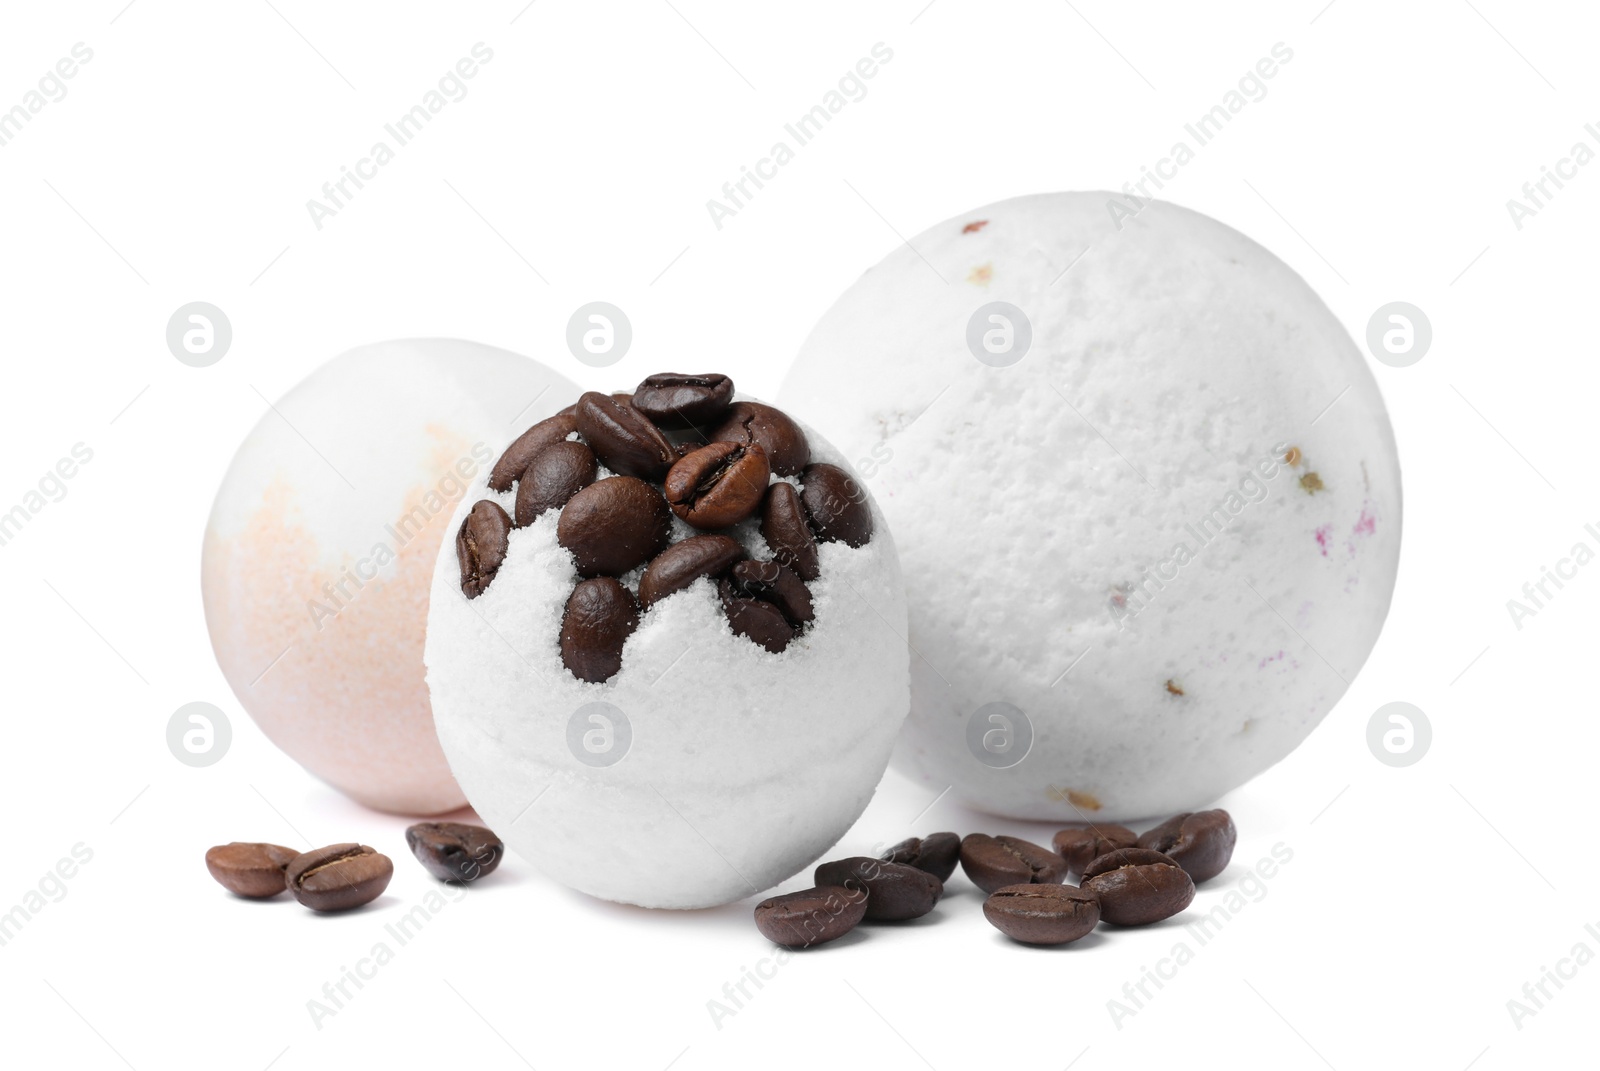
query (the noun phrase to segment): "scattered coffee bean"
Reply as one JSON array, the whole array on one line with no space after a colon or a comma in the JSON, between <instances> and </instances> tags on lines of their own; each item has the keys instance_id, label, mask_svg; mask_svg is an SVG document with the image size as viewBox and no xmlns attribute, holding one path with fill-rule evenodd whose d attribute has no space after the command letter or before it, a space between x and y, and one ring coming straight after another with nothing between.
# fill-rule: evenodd
<instances>
[{"instance_id":1,"label":"scattered coffee bean","mask_svg":"<svg viewBox=\"0 0 1600 1071\"><path fill-rule=\"evenodd\" d=\"M665 497L677 515L692 526L704 530L726 528L754 514L759 507L766 492L770 475L767 455L761 446L715 441L678 459L667 474L664 483Z\"/></svg>"},{"instance_id":2,"label":"scattered coffee bean","mask_svg":"<svg viewBox=\"0 0 1600 1071\"><path fill-rule=\"evenodd\" d=\"M749 445L753 443L761 445L766 452L773 474L781 476L799 474L809 462L810 452L804 433L792 419L776 408L757 402L736 402L729 408L726 418L709 436L712 442L725 441Z\"/></svg>"},{"instance_id":3,"label":"scattered coffee bean","mask_svg":"<svg viewBox=\"0 0 1600 1071\"><path fill-rule=\"evenodd\" d=\"M473 505L458 532L456 543L461 589L468 599L476 598L484 592L494 578L506 554L512 520L494 500L484 499Z\"/></svg>"},{"instance_id":4,"label":"scattered coffee bean","mask_svg":"<svg viewBox=\"0 0 1600 1071\"><path fill-rule=\"evenodd\" d=\"M792 569L804 581L815 581L820 575L817 544L806 519L799 492L790 484L780 481L771 485L764 500L760 530L776 561Z\"/></svg>"},{"instance_id":5,"label":"scattered coffee bean","mask_svg":"<svg viewBox=\"0 0 1600 1071\"><path fill-rule=\"evenodd\" d=\"M852 476L839 467L824 463L807 466L802 477L801 500L816 538L822 542L840 541L851 547L860 547L869 542L873 531L873 517L866 493Z\"/></svg>"},{"instance_id":6,"label":"scattered coffee bean","mask_svg":"<svg viewBox=\"0 0 1600 1071\"><path fill-rule=\"evenodd\" d=\"M933 909L943 893L943 882L932 874L914 867L866 857L851 857L821 864L815 869L814 880L818 887L835 886L864 890L868 896L865 918L880 921L901 921L922 917Z\"/></svg>"},{"instance_id":7,"label":"scattered coffee bean","mask_svg":"<svg viewBox=\"0 0 1600 1071\"><path fill-rule=\"evenodd\" d=\"M795 630L777 607L766 601L740 596L727 578L719 582L719 593L725 612L736 635L745 636L772 653L778 653L784 650L795 635Z\"/></svg>"},{"instance_id":8,"label":"scattered coffee bean","mask_svg":"<svg viewBox=\"0 0 1600 1071\"><path fill-rule=\"evenodd\" d=\"M590 578L601 574L620 575L649 560L667 547L671 532L671 512L660 492L648 483L629 475L604 478L577 492L564 507L558 520L557 537L559 544L573 553L579 575Z\"/></svg>"},{"instance_id":9,"label":"scattered coffee bean","mask_svg":"<svg viewBox=\"0 0 1600 1071\"><path fill-rule=\"evenodd\" d=\"M921 838L910 838L891 847L880 857L885 861L912 866L930 873L942 882L948 881L955 869L960 856L961 838L953 832L940 832Z\"/></svg>"},{"instance_id":10,"label":"scattered coffee bean","mask_svg":"<svg viewBox=\"0 0 1600 1071\"><path fill-rule=\"evenodd\" d=\"M646 377L633 394L632 404L660 427L681 430L704 426L721 417L731 402L735 386L729 377L716 373L697 375L674 373L660 373Z\"/></svg>"},{"instance_id":11,"label":"scattered coffee bean","mask_svg":"<svg viewBox=\"0 0 1600 1071\"><path fill-rule=\"evenodd\" d=\"M565 440L578 429L574 405L534 425L513 441L493 467L487 485L493 490L501 492L509 490L534 458L548 447Z\"/></svg>"},{"instance_id":12,"label":"scattered coffee bean","mask_svg":"<svg viewBox=\"0 0 1600 1071\"><path fill-rule=\"evenodd\" d=\"M1008 937L1023 943L1041 945L1058 945L1076 941L1092 931L1101 919L1101 907L1097 896L1088 890L1068 885L1015 884L992 891L982 907L987 920Z\"/></svg>"},{"instance_id":13,"label":"scattered coffee bean","mask_svg":"<svg viewBox=\"0 0 1600 1071\"><path fill-rule=\"evenodd\" d=\"M624 644L638 625L639 615L634 596L620 581L609 575L580 581L566 603L561 625L559 643L563 664L579 680L596 683L606 681L620 669Z\"/></svg>"},{"instance_id":14,"label":"scattered coffee bean","mask_svg":"<svg viewBox=\"0 0 1600 1071\"><path fill-rule=\"evenodd\" d=\"M1070 874L1074 876L1081 875L1085 866L1094 859L1115 849L1133 847L1138 840L1138 835L1132 830L1120 825L1093 825L1086 827L1060 830L1053 838L1052 847L1066 860Z\"/></svg>"},{"instance_id":15,"label":"scattered coffee bean","mask_svg":"<svg viewBox=\"0 0 1600 1071\"><path fill-rule=\"evenodd\" d=\"M814 620L814 608L808 589L795 573L773 561L744 561L737 564L730 570L729 577L734 589L741 595L769 602L776 606L791 625L800 628Z\"/></svg>"},{"instance_id":16,"label":"scattered coffee bean","mask_svg":"<svg viewBox=\"0 0 1600 1071\"><path fill-rule=\"evenodd\" d=\"M481 826L459 823L424 822L410 826L406 831L407 844L414 855L429 873L440 880L457 883L468 883L486 876L495 870L504 854L503 842L489 830Z\"/></svg>"},{"instance_id":17,"label":"scattered coffee bean","mask_svg":"<svg viewBox=\"0 0 1600 1071\"><path fill-rule=\"evenodd\" d=\"M268 899L281 894L287 887L285 870L299 853L292 849L268 843L233 842L209 848L204 859L208 870L217 882L236 895L252 899Z\"/></svg>"},{"instance_id":18,"label":"scattered coffee bean","mask_svg":"<svg viewBox=\"0 0 1600 1071\"><path fill-rule=\"evenodd\" d=\"M654 481L663 479L677 457L676 450L649 418L627 402L598 392L589 392L582 395L576 407L577 428L584 440L606 467L616 474Z\"/></svg>"},{"instance_id":19,"label":"scattered coffee bean","mask_svg":"<svg viewBox=\"0 0 1600 1071\"><path fill-rule=\"evenodd\" d=\"M286 866L287 887L300 903L314 910L324 912L342 911L361 906L374 900L386 889L393 875L393 861L368 846L348 843L333 845L298 855Z\"/></svg>"},{"instance_id":20,"label":"scattered coffee bean","mask_svg":"<svg viewBox=\"0 0 1600 1071\"><path fill-rule=\"evenodd\" d=\"M650 561L639 582L639 597L642 607L646 609L661 599L687 587L700 577L720 577L731 566L745 557L746 553L742 545L726 535L703 534L689 537L670 546Z\"/></svg>"},{"instance_id":21,"label":"scattered coffee bean","mask_svg":"<svg viewBox=\"0 0 1600 1071\"><path fill-rule=\"evenodd\" d=\"M1115 925L1134 926L1157 922L1177 914L1189 906L1195 895L1194 881L1171 857L1153 850L1134 847L1114 850L1090 862L1083 871L1082 888L1095 894L1100 899L1102 920Z\"/></svg>"},{"instance_id":22,"label":"scattered coffee bean","mask_svg":"<svg viewBox=\"0 0 1600 1071\"><path fill-rule=\"evenodd\" d=\"M519 479L515 503L515 523L517 527L527 526L547 510L561 507L578 491L594 482L597 475L597 460L590 448L578 441L563 441L546 448L531 461Z\"/></svg>"},{"instance_id":23,"label":"scattered coffee bean","mask_svg":"<svg viewBox=\"0 0 1600 1071\"><path fill-rule=\"evenodd\" d=\"M832 941L850 932L865 917L869 897L862 891L833 886L815 888L769 898L759 903L753 911L758 931L776 944L790 948L806 948Z\"/></svg>"},{"instance_id":24,"label":"scattered coffee bean","mask_svg":"<svg viewBox=\"0 0 1600 1071\"><path fill-rule=\"evenodd\" d=\"M959 858L963 871L984 892L991 893L1000 888L1016 884L1058 884L1067 876L1066 862L1059 855L1038 845L1010 836L995 837L983 834L972 834L962 839Z\"/></svg>"},{"instance_id":25,"label":"scattered coffee bean","mask_svg":"<svg viewBox=\"0 0 1600 1071\"><path fill-rule=\"evenodd\" d=\"M1137 847L1152 849L1170 856L1187 872L1197 885L1221 873L1231 860L1237 838L1237 831L1229 813L1221 808L1207 811L1177 815L1137 838Z\"/></svg>"}]
</instances>

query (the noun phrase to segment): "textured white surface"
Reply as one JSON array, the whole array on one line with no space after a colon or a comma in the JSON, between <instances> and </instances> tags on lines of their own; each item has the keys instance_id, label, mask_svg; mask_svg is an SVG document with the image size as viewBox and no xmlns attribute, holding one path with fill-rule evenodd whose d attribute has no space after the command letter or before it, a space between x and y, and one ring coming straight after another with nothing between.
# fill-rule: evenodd
<instances>
[{"instance_id":1,"label":"textured white surface","mask_svg":"<svg viewBox=\"0 0 1600 1071\"><path fill-rule=\"evenodd\" d=\"M1374 380L1347 332L1301 278L1261 246L1206 216L1158 202L1116 227L1103 192L1023 197L970 211L911 239L849 289L812 332L780 395L780 403L819 428L859 463L899 538L908 580L914 707L896 760L985 811L1024 819L1132 819L1203 807L1291 752L1338 700L1374 645L1391 599L1400 542L1400 481L1394 438ZM1035 734L1027 758L1004 770L981 763L967 744L968 721L978 708L997 700L1020 708ZM981 364L966 344L969 317L994 300L1017 305L1031 323L1031 348L1009 368Z\"/></svg>"},{"instance_id":2,"label":"textured white surface","mask_svg":"<svg viewBox=\"0 0 1600 1071\"><path fill-rule=\"evenodd\" d=\"M206 532L201 576L207 623L219 664L240 703L277 745L313 773L367 806L398 813L438 814L465 803L435 740L421 659L432 565L451 512L472 477L486 472L511 421L537 420L575 400L577 387L542 364L487 346L455 340L400 340L359 347L324 363L274 404L241 443L217 493Z\"/></svg>"},{"instance_id":3,"label":"textured white surface","mask_svg":"<svg viewBox=\"0 0 1600 1071\"><path fill-rule=\"evenodd\" d=\"M845 832L871 800L909 703L904 597L898 558L882 514L874 507L875 533L866 547L820 544L821 577L810 585L817 619L807 631L777 656L732 633L711 581L703 579L652 606L627 642L619 674L601 684L579 682L562 664L557 643L564 605L578 579L570 554L556 543L557 510L512 533L507 557L486 593L469 602L461 593L453 538L441 548L434 575L425 658L439 737L454 772L478 813L519 854L552 878L593 896L649 907L688 908L718 905L763 891L812 862ZM579 709L596 700L611 704L627 719L632 741L613 766L586 766L569 746L569 722ZM494 496L511 513L515 491L493 496L484 473L457 509L449 530L454 533L472 502ZM758 558L769 557L753 518L731 531ZM818 434L807 429L813 461L845 462ZM675 540L694 532L675 518ZM635 590L639 569L623 579ZM583 717L582 732L598 727Z\"/></svg>"}]
</instances>

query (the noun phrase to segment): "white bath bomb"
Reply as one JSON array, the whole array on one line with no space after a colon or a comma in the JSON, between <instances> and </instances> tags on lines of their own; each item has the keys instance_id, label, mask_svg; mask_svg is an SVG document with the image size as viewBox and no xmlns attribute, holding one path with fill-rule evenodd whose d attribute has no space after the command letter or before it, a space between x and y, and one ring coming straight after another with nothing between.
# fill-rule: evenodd
<instances>
[{"instance_id":1,"label":"white bath bomb","mask_svg":"<svg viewBox=\"0 0 1600 1071\"><path fill-rule=\"evenodd\" d=\"M1261 246L1207 216L1159 202L1139 210L1107 193L1033 195L988 206L937 225L888 256L842 296L809 337L779 397L853 457L895 528L908 576L914 705L896 761L988 813L1036 820L1128 820L1202 808L1290 753L1336 703L1374 646L1391 600L1400 542L1401 494L1395 440L1374 379L1344 327L1300 277Z\"/></svg>"},{"instance_id":2,"label":"white bath bomb","mask_svg":"<svg viewBox=\"0 0 1600 1071\"><path fill-rule=\"evenodd\" d=\"M239 701L270 739L309 771L359 802L383 811L430 816L465 804L435 738L422 660L429 582L451 513L470 482L486 473L509 429L545 417L575 400L578 388L543 365L504 351L460 341L410 340L364 346L329 361L274 404L240 445L217 494L203 543L202 590L207 623L220 666Z\"/></svg>"},{"instance_id":3,"label":"white bath bomb","mask_svg":"<svg viewBox=\"0 0 1600 1071\"><path fill-rule=\"evenodd\" d=\"M645 610L623 649L621 670L603 684L579 681L564 665L557 645L564 607L579 578L571 554L557 543L558 509L511 533L506 556L485 593L470 601L462 594L456 551L447 541L434 572L425 656L438 734L456 777L479 814L523 858L560 883L604 899L657 908L704 908L754 895L795 874L835 843L866 807L884 770L909 704L905 598L897 549L875 503L873 537L858 549L839 542L819 543L820 578L809 584L816 620L777 655L732 632L712 580L703 578ZM489 492L484 475L475 481L450 524L454 533L474 502L491 497L511 515L516 494ZM753 518L728 531L758 560L771 557ZM847 463L823 438L807 428L812 462ZM673 542L697 533L674 517ZM621 578L635 592L641 569Z\"/></svg>"}]
</instances>

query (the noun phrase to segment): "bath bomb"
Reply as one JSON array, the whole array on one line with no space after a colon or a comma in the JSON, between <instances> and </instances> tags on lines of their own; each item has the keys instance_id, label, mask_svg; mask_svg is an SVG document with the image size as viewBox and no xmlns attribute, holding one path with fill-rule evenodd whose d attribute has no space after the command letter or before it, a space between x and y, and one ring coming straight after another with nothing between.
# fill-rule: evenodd
<instances>
[{"instance_id":1,"label":"bath bomb","mask_svg":"<svg viewBox=\"0 0 1600 1071\"><path fill-rule=\"evenodd\" d=\"M425 655L439 741L472 805L512 850L551 878L595 897L653 908L702 908L753 896L806 867L838 840L866 807L885 768L909 704L909 655L905 641L905 600L897 551L881 512L871 503L874 531L864 546L818 542L819 577L808 584L815 620L777 654L733 632L712 579L704 577L644 608L622 649L620 669L601 683L581 681L566 668L558 644L567 599L580 579L573 554L558 542L559 508L510 533L505 555L486 590L471 600L464 595L455 547L442 546L434 572ZM477 501L490 498L513 515L516 492L493 493L480 475L450 521L454 532ZM725 530L756 560L772 557L753 517ZM845 466L844 458L818 435L806 428L812 461ZM682 519L672 518L674 542L696 534ZM619 578L635 592L642 571L636 568Z\"/></svg>"},{"instance_id":2,"label":"bath bomb","mask_svg":"<svg viewBox=\"0 0 1600 1071\"><path fill-rule=\"evenodd\" d=\"M854 461L895 528L908 578L914 704L895 763L988 813L1024 819L1115 822L1201 809L1292 752L1337 702L1373 648L1390 604L1400 544L1401 488L1395 441L1374 377L1341 323L1294 270L1244 235L1191 210L1099 192L1020 197L968 212L922 233L871 269L829 309L807 340L778 397L790 411L813 422Z\"/></svg>"},{"instance_id":3,"label":"bath bomb","mask_svg":"<svg viewBox=\"0 0 1600 1071\"><path fill-rule=\"evenodd\" d=\"M470 482L485 474L508 430L572 403L578 388L550 369L512 353L458 340L407 340L364 346L330 360L273 405L240 445L217 494L203 542L202 591L208 628L220 666L240 703L273 742L312 773L366 806L394 813L432 815L465 804L435 737L422 659L430 580L451 513Z\"/></svg>"}]
</instances>

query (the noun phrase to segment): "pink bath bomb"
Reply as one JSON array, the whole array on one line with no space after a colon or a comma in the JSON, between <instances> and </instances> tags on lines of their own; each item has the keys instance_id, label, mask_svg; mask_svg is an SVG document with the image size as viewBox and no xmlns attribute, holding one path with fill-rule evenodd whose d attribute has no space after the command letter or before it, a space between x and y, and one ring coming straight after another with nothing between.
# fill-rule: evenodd
<instances>
[{"instance_id":1,"label":"pink bath bomb","mask_svg":"<svg viewBox=\"0 0 1600 1071\"><path fill-rule=\"evenodd\" d=\"M274 743L315 775L364 805L392 813L428 815L450 811L465 804L435 736L422 656L433 565L463 491L491 466L510 435L572 403L580 393L575 384L535 361L491 347L451 340L406 340L360 347L329 361L273 405L244 440L223 479L204 535L202 590L208 627L219 664L241 704Z\"/></svg>"}]
</instances>

